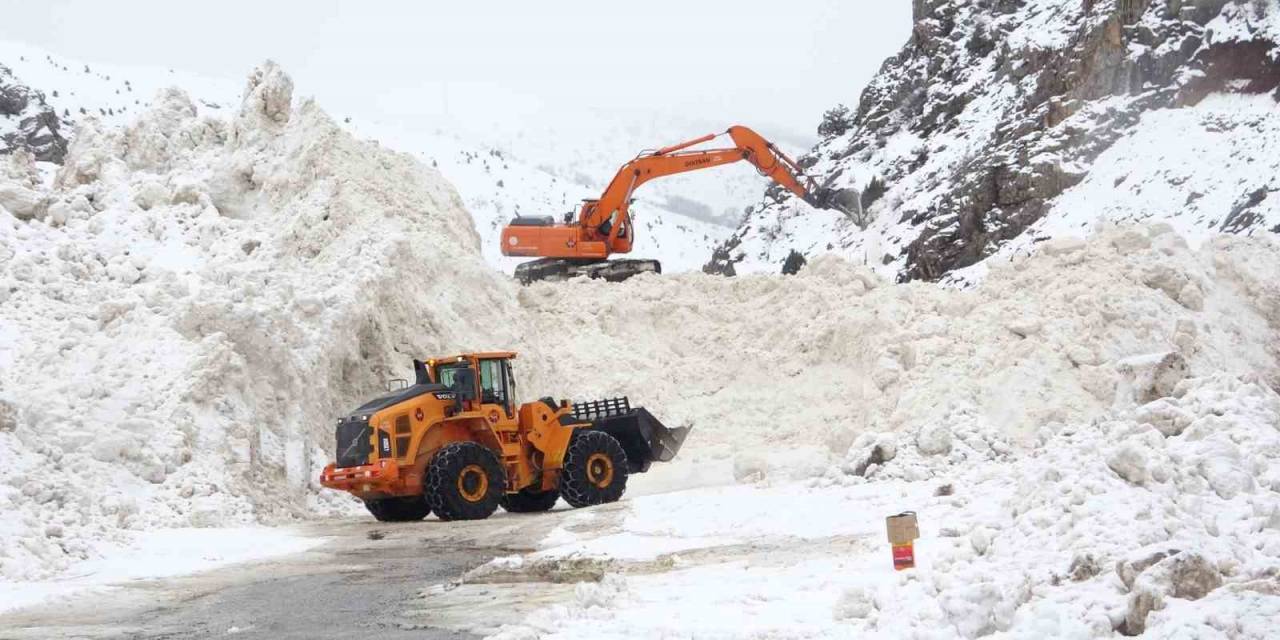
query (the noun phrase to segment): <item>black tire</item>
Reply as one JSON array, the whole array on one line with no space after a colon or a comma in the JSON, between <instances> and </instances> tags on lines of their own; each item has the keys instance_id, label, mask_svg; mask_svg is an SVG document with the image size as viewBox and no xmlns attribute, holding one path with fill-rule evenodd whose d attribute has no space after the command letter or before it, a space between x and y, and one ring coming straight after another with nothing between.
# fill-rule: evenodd
<instances>
[{"instance_id":1,"label":"black tire","mask_svg":"<svg viewBox=\"0 0 1280 640\"><path fill-rule=\"evenodd\" d=\"M568 504L576 508L614 502L620 499L625 491L628 474L628 466L626 454L616 439L606 433L598 431L578 430L574 434L564 458L560 482L560 492Z\"/></svg>"},{"instance_id":2,"label":"black tire","mask_svg":"<svg viewBox=\"0 0 1280 640\"><path fill-rule=\"evenodd\" d=\"M505 474L496 456L487 448L475 442L455 442L444 446L436 452L427 468L424 484L424 490L432 511L442 520L472 520L488 518L497 508L500 500L505 492Z\"/></svg>"},{"instance_id":3,"label":"black tire","mask_svg":"<svg viewBox=\"0 0 1280 640\"><path fill-rule=\"evenodd\" d=\"M380 522L397 522L420 521L430 514L430 507L424 496L408 496L364 501L366 508Z\"/></svg>"},{"instance_id":4,"label":"black tire","mask_svg":"<svg viewBox=\"0 0 1280 640\"><path fill-rule=\"evenodd\" d=\"M515 513L521 513L544 512L550 510L556 503L559 497L559 491L554 489L549 491L534 491L529 487L517 493L504 495L501 501L502 508L508 512Z\"/></svg>"}]
</instances>

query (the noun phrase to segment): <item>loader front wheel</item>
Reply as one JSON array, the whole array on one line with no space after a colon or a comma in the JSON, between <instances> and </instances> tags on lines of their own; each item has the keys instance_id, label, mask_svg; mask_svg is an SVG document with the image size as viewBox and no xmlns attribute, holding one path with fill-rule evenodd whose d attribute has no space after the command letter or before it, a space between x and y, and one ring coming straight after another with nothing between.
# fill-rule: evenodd
<instances>
[{"instance_id":1,"label":"loader front wheel","mask_svg":"<svg viewBox=\"0 0 1280 640\"><path fill-rule=\"evenodd\" d=\"M424 496L413 496L367 500L363 501L368 511L380 522L399 522L420 521L430 514L430 508Z\"/></svg>"},{"instance_id":2,"label":"loader front wheel","mask_svg":"<svg viewBox=\"0 0 1280 640\"><path fill-rule=\"evenodd\" d=\"M496 509L506 487L505 474L496 456L487 448L475 442L454 442L439 449L428 464L424 485L424 490L431 508L441 520L472 520L488 518Z\"/></svg>"},{"instance_id":3,"label":"loader front wheel","mask_svg":"<svg viewBox=\"0 0 1280 640\"><path fill-rule=\"evenodd\" d=\"M621 445L615 438L604 432L582 430L575 433L566 452L560 482L560 492L567 502L575 508L618 501L625 491L628 474L627 457Z\"/></svg>"},{"instance_id":4,"label":"loader front wheel","mask_svg":"<svg viewBox=\"0 0 1280 640\"><path fill-rule=\"evenodd\" d=\"M521 513L544 512L553 508L559 497L559 492L554 489L547 491L535 491L528 488L517 493L504 495L501 501L501 506L509 513Z\"/></svg>"}]
</instances>

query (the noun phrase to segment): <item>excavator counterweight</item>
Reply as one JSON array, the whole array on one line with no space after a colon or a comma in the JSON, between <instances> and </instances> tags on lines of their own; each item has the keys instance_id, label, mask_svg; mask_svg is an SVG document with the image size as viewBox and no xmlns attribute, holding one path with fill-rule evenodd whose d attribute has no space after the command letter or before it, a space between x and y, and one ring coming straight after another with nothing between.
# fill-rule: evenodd
<instances>
[{"instance_id":1,"label":"excavator counterweight","mask_svg":"<svg viewBox=\"0 0 1280 640\"><path fill-rule=\"evenodd\" d=\"M636 189L651 179L745 161L750 162L758 171L817 208L843 210L839 200L831 190L818 185L806 175L798 164L766 139L747 127L733 126L724 132L733 142L733 147L710 149L690 149L720 136L711 134L641 154L621 167L599 198L584 201L575 217L569 214L563 224L550 217L518 217L503 228L500 241L503 255L538 259L517 266L515 275L524 285L539 280L567 279L581 275L613 281L620 281L644 272L661 273L661 265L655 260L608 260L615 254L626 254L632 250L635 232L630 207Z\"/></svg>"}]
</instances>

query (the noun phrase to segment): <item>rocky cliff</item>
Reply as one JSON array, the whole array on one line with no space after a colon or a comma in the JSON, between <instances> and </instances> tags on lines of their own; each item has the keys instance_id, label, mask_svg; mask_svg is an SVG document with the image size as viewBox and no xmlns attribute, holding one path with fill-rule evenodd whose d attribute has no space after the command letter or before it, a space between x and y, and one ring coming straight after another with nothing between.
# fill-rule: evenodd
<instances>
[{"instance_id":1,"label":"rocky cliff","mask_svg":"<svg viewBox=\"0 0 1280 640\"><path fill-rule=\"evenodd\" d=\"M37 160L61 163L67 151L67 140L64 136L64 128L69 129L53 107L46 100L45 94L20 83L7 66L0 65L0 154L9 154L20 149L31 152Z\"/></svg>"},{"instance_id":2,"label":"rocky cliff","mask_svg":"<svg viewBox=\"0 0 1280 640\"><path fill-rule=\"evenodd\" d=\"M776 189L769 194L771 204L749 214L732 237L717 249L707 271L777 270L791 253L838 252L904 280L938 280L1016 244L1032 243L1100 220L1169 219L1182 231L1252 233L1280 225L1280 182L1274 179L1277 161L1255 151L1279 134L1273 113L1280 91L1280 4L1275 0L914 0L914 23L909 40L864 90L856 110L829 110L818 129L823 139L803 161L821 181L862 191L863 214L854 217L814 210ZM1196 168L1194 153L1176 171L1160 165L1178 149L1152 151L1151 147L1175 147L1184 132L1204 146L1202 157L1228 147L1237 151L1212 167ZM1107 160L1115 171L1099 171L1099 159L1122 140L1127 151ZM1218 100L1224 93L1263 96L1244 103ZM1076 193L1072 211L1054 210L1067 192ZM1090 184L1105 175L1112 185Z\"/></svg>"}]
</instances>

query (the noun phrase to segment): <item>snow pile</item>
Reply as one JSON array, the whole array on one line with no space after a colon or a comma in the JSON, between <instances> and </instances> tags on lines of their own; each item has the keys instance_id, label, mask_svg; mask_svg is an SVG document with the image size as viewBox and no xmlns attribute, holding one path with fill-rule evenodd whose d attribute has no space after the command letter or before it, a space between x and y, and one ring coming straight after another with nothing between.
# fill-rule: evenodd
<instances>
[{"instance_id":1,"label":"snow pile","mask_svg":"<svg viewBox=\"0 0 1280 640\"><path fill-rule=\"evenodd\" d=\"M533 286L521 291L520 302L533 312L531 338L546 353L557 353L550 378L565 384L555 392L577 398L625 393L669 423L695 425L676 466L727 474L730 467L739 479L819 477L836 464L864 476L877 455L871 434L902 432L915 453L955 461L992 458L1035 441L1048 425L1085 422L1166 394L1185 376L1258 374L1273 388L1280 388L1276 273L1280 272L1280 255L1274 240L1220 237L1195 250L1166 225L1109 229L1086 241L1066 238L1043 244L1038 254L999 265L975 289L962 291L925 284L888 286L867 270L830 257L816 260L796 277L756 276L720 279L697 275L637 278L619 285L589 282ZM852 444L860 459L845 458Z\"/></svg>"},{"instance_id":2,"label":"snow pile","mask_svg":"<svg viewBox=\"0 0 1280 640\"><path fill-rule=\"evenodd\" d=\"M217 526L266 521L349 502L313 486L319 469L331 459L332 419L406 369L409 357L457 349L519 346L511 316L515 286L483 264L476 235L456 193L438 175L407 156L351 139L309 100L292 105L292 83L274 64L266 64L250 78L242 106L229 121L210 116L178 90L164 91L140 120L124 129L102 129L91 119L84 121L51 188L38 186L30 160L14 155L0 189L23 194L24 209L0 211L0 385L0 480L0 577L39 578L98 552L101 541L123 541L123 531L169 526Z\"/></svg>"},{"instance_id":3,"label":"snow pile","mask_svg":"<svg viewBox=\"0 0 1280 640\"><path fill-rule=\"evenodd\" d=\"M504 625L497 638L598 638L695 634L699 637L1101 637L1147 632L1156 637L1268 637L1280 604L1275 568L1280 559L1280 296L1280 251L1272 238L1212 237L1195 250L1167 224L1107 228L1086 241L1067 237L1042 243L1035 254L998 264L970 291L920 284L887 286L868 271L832 258L817 260L795 278L640 278L612 287L586 282L526 288L520 301L534 311L539 343L564 353L552 377L597 394L627 392L671 422L696 426L679 458L642 478L672 488L725 481L730 472L743 484L633 497L620 509L574 513L552 532L538 552L473 572L482 588L495 574L538 592L557 567L593 566L609 599L570 597L560 606L529 611L521 623ZM882 518L907 508L922 514L917 571L893 572ZM707 611L740 611L741 616L708 616ZM583 369L593 359L615 365ZM571 300L594 300L595 311Z\"/></svg>"},{"instance_id":4,"label":"snow pile","mask_svg":"<svg viewBox=\"0 0 1280 640\"><path fill-rule=\"evenodd\" d=\"M1115 629L1131 636L1155 628L1158 636L1196 635L1207 627L1227 637L1266 637L1280 608L1280 587L1275 570L1280 554L1280 463L1280 396L1256 379L1215 376L1182 381L1168 396L1115 416L1046 433L1032 452L953 472L961 503L993 494L996 485L1014 488L995 512L976 517L947 517L951 539L930 549L932 564L916 580L881 588L873 594L874 613L855 616L860 630L891 637L940 625L953 626L964 638L1005 631L1017 636L1064 637L1108 636Z\"/></svg>"},{"instance_id":5,"label":"snow pile","mask_svg":"<svg viewBox=\"0 0 1280 640\"><path fill-rule=\"evenodd\" d=\"M1215 375L1182 380L1163 397L1086 422L1061 425L1043 431L1032 448L1013 448L1001 457L951 465L939 457L890 456L869 481L728 487L632 498L622 510L574 512L543 542L548 548L525 557L505 558L467 574L479 587L530 582L531 593L542 594L575 568L593 568L557 606L532 608L520 622L502 626L497 638L758 637L848 638L1107 637L1115 636L1268 638L1280 609L1280 500L1280 396L1254 376ZM917 569L900 574L892 570L883 517L910 508L919 512L923 537L916 543ZM905 436L898 447L916 448ZM428 607L447 605L447 596Z\"/></svg>"},{"instance_id":6,"label":"snow pile","mask_svg":"<svg viewBox=\"0 0 1280 640\"><path fill-rule=\"evenodd\" d=\"M697 482L709 466L749 484L632 498L616 519L606 512L573 514L546 539L542 550L489 571L516 573L594 562L614 597L605 601L574 599L504 627L496 637L590 638L694 634L700 637L1094 637L1147 632L1157 637L1267 637L1280 604L1275 568L1280 560L1280 368L1280 253L1272 238L1211 237L1195 250L1167 224L1107 228L1087 240L1064 237L1041 244L1036 254L999 263L969 291L922 284L886 286L867 270L826 257L793 278L644 278L609 287L586 282L528 288L521 298L546 325L538 340L554 344L565 326L563 377L574 378L578 361L612 359L617 365L575 382L605 393L627 391L672 421L696 426L677 462L650 472L673 488ZM906 509L921 513L920 568L902 575L892 571L882 518ZM594 299L598 313L569 301ZM733 610L742 616L706 616L706 612Z\"/></svg>"}]
</instances>

